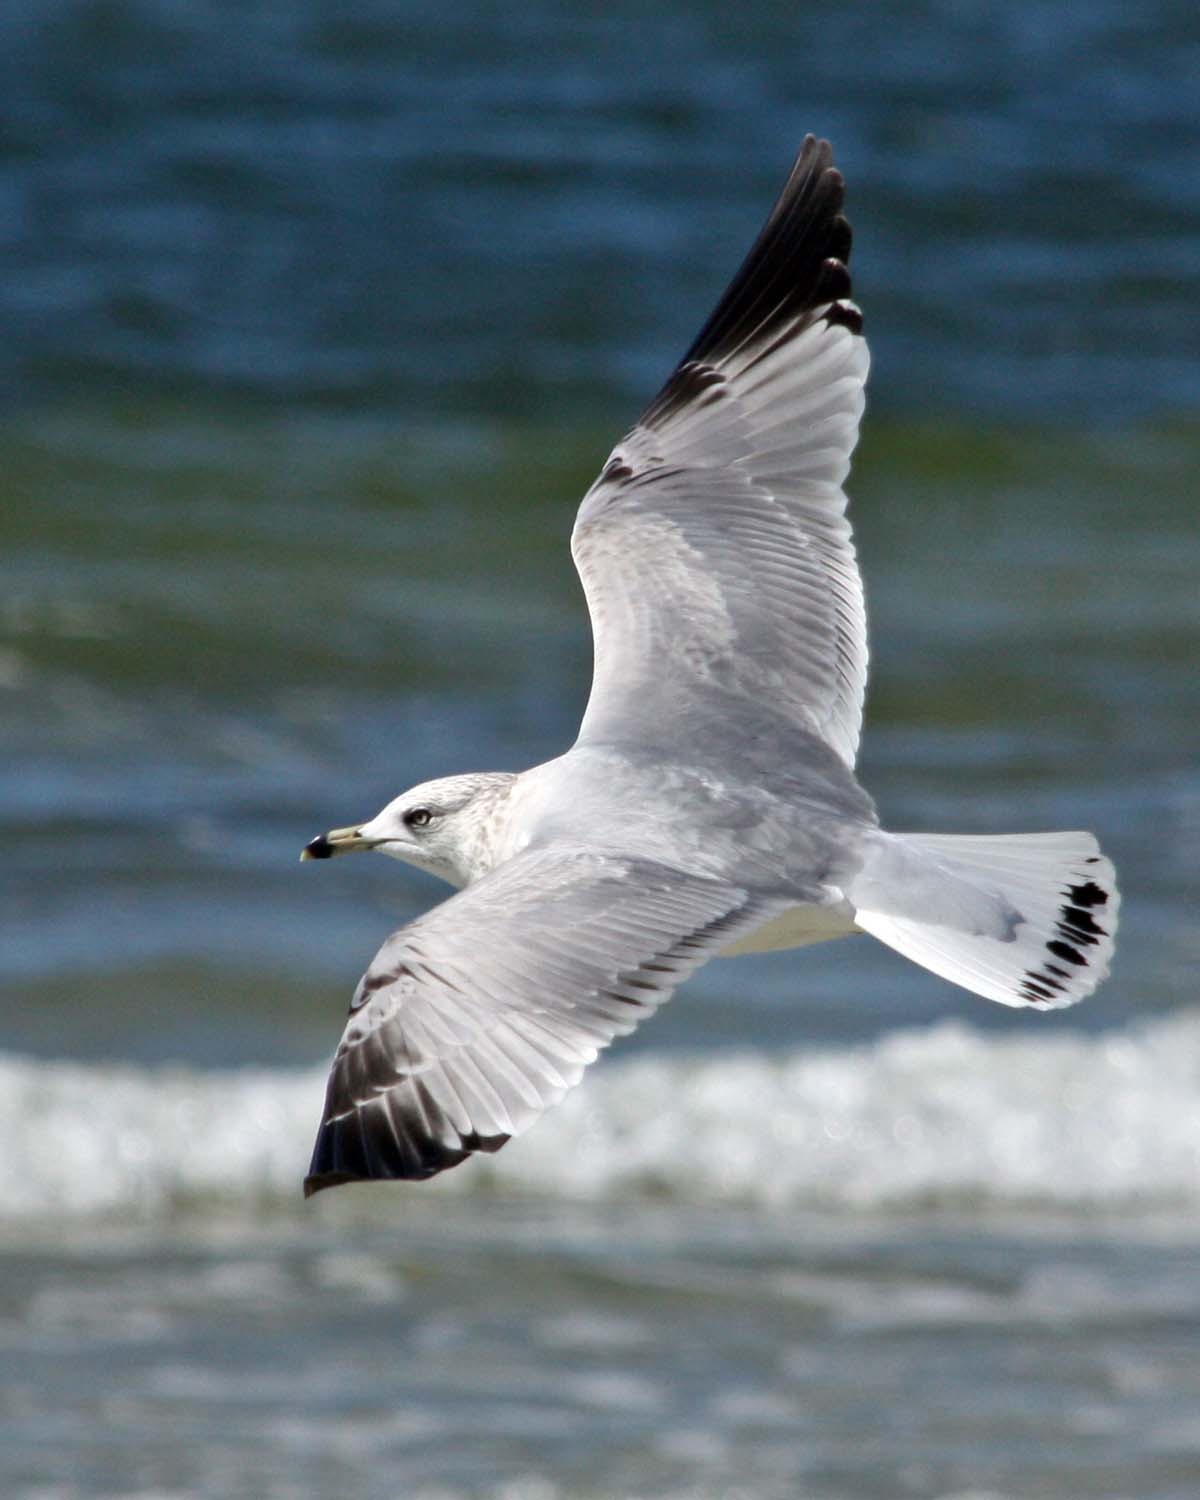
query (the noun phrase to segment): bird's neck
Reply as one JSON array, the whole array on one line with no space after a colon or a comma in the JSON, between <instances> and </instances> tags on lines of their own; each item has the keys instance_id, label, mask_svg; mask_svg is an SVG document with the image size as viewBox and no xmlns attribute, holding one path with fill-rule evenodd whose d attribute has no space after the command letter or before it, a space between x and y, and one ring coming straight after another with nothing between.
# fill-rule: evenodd
<instances>
[{"instance_id":1,"label":"bird's neck","mask_svg":"<svg viewBox=\"0 0 1200 1500\"><path fill-rule=\"evenodd\" d=\"M463 888L486 874L507 856L506 835L511 794L518 778L513 772L479 773L477 778L482 784L475 793L464 825L461 847L458 851L452 884Z\"/></svg>"}]
</instances>

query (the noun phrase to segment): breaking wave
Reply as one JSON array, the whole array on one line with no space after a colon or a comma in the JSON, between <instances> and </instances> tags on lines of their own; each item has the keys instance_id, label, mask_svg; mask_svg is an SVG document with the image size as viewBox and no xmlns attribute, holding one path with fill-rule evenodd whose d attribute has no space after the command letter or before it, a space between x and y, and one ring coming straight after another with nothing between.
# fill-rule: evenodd
<instances>
[{"instance_id":1,"label":"breaking wave","mask_svg":"<svg viewBox=\"0 0 1200 1500\"><path fill-rule=\"evenodd\" d=\"M584 1201L666 1199L682 1202L913 1211L945 1205L1098 1210L1116 1207L1200 1207L1200 1013L1191 1010L1129 1030L1086 1036L1060 1031L996 1038L953 1023L890 1035L866 1046L766 1054L649 1055L604 1060L569 1098L520 1141L407 1192L522 1193ZM298 1211L300 1186L323 1098L324 1070L207 1070L38 1060L0 1054L0 1220L165 1219L203 1205L239 1216Z\"/></svg>"}]
</instances>

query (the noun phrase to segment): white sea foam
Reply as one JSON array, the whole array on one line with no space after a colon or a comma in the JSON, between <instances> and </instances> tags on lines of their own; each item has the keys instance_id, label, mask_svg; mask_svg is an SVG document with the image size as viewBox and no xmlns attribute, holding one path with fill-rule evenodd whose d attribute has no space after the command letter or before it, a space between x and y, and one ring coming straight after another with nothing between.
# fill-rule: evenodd
<instances>
[{"instance_id":1,"label":"white sea foam","mask_svg":"<svg viewBox=\"0 0 1200 1500\"><path fill-rule=\"evenodd\" d=\"M665 1196L683 1202L913 1210L943 1204L1068 1208L1200 1207L1200 1012L1189 1011L1133 1029L1091 1036L1041 1029L998 1038L955 1024L894 1034L868 1046L787 1053L609 1058L528 1136L413 1191L537 1193L591 1201ZM324 1069L208 1071L39 1061L0 1055L0 1219L161 1218L199 1203L253 1215L297 1201L323 1094Z\"/></svg>"}]
</instances>

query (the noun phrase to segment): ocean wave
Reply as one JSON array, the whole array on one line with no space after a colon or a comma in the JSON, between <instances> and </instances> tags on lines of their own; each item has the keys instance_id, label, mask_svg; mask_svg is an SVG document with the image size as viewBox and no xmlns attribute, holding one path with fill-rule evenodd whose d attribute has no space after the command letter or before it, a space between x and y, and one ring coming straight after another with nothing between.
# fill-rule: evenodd
<instances>
[{"instance_id":1,"label":"ocean wave","mask_svg":"<svg viewBox=\"0 0 1200 1500\"><path fill-rule=\"evenodd\" d=\"M1090 1036L1058 1031L996 1037L954 1023L892 1034L868 1045L833 1049L605 1059L570 1097L524 1138L407 1193L520 1193L582 1201L665 1199L685 1203L908 1211L948 1206L1078 1209L1200 1207L1200 1012L1188 1011L1135 1028ZM323 1097L324 1069L207 1070L37 1060L0 1054L0 1221L158 1220L205 1205L242 1217L298 1209L300 1186Z\"/></svg>"}]
</instances>

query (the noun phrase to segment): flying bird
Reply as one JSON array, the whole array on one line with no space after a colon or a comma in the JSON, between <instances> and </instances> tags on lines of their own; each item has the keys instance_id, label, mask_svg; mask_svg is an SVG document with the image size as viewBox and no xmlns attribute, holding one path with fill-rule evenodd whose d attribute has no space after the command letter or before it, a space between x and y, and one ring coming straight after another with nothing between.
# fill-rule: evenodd
<instances>
[{"instance_id":1,"label":"flying bird","mask_svg":"<svg viewBox=\"0 0 1200 1500\"><path fill-rule=\"evenodd\" d=\"M847 267L852 239L829 143L808 137L749 255L674 372L606 462L578 510L571 545L595 636L593 684L576 742L564 755L522 773L493 772L434 779L401 794L370 821L317 836L302 859L375 849L442 877L459 891L386 941L356 988L329 1082L305 1194L357 1179L426 1179L477 1152L494 1152L559 1101L612 1038L630 1032L710 957L795 947L864 931L936 974L1004 1005L1054 1009L1084 999L1107 974L1119 901L1113 867L1089 832L953 836L887 833L854 773L868 664L863 593L842 491L862 414L869 357Z\"/></svg>"}]
</instances>

